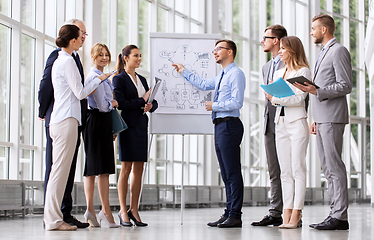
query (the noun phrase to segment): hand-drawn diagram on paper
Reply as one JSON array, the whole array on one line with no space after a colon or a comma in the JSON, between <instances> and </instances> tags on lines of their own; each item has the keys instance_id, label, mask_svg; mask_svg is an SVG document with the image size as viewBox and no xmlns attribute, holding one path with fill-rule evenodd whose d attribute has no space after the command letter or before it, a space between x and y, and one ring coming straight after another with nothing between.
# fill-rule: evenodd
<instances>
[{"instance_id":1,"label":"hand-drawn diagram on paper","mask_svg":"<svg viewBox=\"0 0 374 240\"><path fill-rule=\"evenodd\" d=\"M182 74L178 73L172 65L174 63L181 63L189 70L200 78L205 79L216 77L216 69L217 65L211 51L214 47L215 41L208 39L167 39L155 39L152 45L152 70L153 76L162 79L161 85L155 97L158 102L158 113L193 114L212 114L205 110L205 101L212 101L213 97L214 91L203 91L195 87L185 80Z\"/></svg>"}]
</instances>

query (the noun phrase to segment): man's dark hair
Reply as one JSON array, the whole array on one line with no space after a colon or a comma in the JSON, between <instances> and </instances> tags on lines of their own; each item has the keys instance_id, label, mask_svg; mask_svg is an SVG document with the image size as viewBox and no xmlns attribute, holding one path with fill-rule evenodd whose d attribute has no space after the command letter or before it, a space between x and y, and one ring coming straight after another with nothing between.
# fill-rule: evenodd
<instances>
[{"instance_id":1,"label":"man's dark hair","mask_svg":"<svg viewBox=\"0 0 374 240\"><path fill-rule=\"evenodd\" d=\"M223 42L227 43L229 49L233 51L233 58L235 59L236 54L237 52L237 48L235 42L232 41L227 39L220 39L222 40L218 40L215 45L215 46L221 42Z\"/></svg>"},{"instance_id":2,"label":"man's dark hair","mask_svg":"<svg viewBox=\"0 0 374 240\"><path fill-rule=\"evenodd\" d=\"M277 38L280 40L282 38L287 36L287 31L282 25L276 24L277 25L272 25L267 27L264 31L265 33L267 30L271 30L272 34Z\"/></svg>"}]
</instances>

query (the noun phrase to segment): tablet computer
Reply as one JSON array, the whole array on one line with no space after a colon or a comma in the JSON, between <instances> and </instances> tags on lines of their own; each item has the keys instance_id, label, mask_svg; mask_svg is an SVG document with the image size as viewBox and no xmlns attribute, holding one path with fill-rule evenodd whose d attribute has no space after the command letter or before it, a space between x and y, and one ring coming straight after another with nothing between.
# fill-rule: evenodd
<instances>
[{"instance_id":1,"label":"tablet computer","mask_svg":"<svg viewBox=\"0 0 374 240\"><path fill-rule=\"evenodd\" d=\"M304 82L306 82L314 86L318 89L320 87L318 86L314 83L309 80L303 76L299 76L297 77L286 79L289 83L293 84L293 83L297 82L303 85L305 85Z\"/></svg>"}]
</instances>

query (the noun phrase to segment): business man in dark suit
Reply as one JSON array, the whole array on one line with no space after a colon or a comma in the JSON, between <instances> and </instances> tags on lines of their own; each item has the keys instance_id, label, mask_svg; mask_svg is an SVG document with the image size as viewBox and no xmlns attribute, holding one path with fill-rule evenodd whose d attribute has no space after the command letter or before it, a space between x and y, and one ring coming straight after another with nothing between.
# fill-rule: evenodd
<instances>
[{"instance_id":1,"label":"business man in dark suit","mask_svg":"<svg viewBox=\"0 0 374 240\"><path fill-rule=\"evenodd\" d=\"M266 226L270 225L277 226L281 225L283 222L281 215L283 209L282 192L280 174L281 172L278 160L275 141L275 125L274 120L276 109L269 100L265 97L264 127L264 139L270 182L270 189L271 193L269 214L263 217L263 219L258 222L252 222L252 226ZM280 57L278 53L280 49L280 38L287 36L287 31L282 25L271 25L266 28L264 32L264 36L261 42L263 46L263 52L271 52L272 58L262 68L263 81L265 85L276 79L273 79L274 72L280 69L284 66L284 62L280 61Z\"/></svg>"},{"instance_id":2,"label":"business man in dark suit","mask_svg":"<svg viewBox=\"0 0 374 240\"><path fill-rule=\"evenodd\" d=\"M44 194L46 190L53 161L52 156L52 140L49 133L49 126L51 113L53 109L54 99L54 93L51 76L52 65L57 58L61 49L57 47L50 55L47 60L42 79L39 86L38 98L39 102L39 118L45 121L46 135L46 168L44 184ZM72 192L74 181L76 166L78 152L80 144L80 137L78 137L76 148L65 191L61 208L63 215L63 221L69 224L77 226L79 228L85 228L90 225L87 223L82 223L73 216L71 214L73 202L72 197ZM73 19L65 23L68 24L73 24L80 28L82 35L81 34L82 46L86 37L86 29L83 22L81 20ZM87 100L81 100L82 124L78 130L80 135L86 120ZM83 84L84 78L84 74L82 65L78 53L73 53L73 57L75 60L81 75Z\"/></svg>"},{"instance_id":3,"label":"business man in dark suit","mask_svg":"<svg viewBox=\"0 0 374 240\"><path fill-rule=\"evenodd\" d=\"M311 93L312 107L314 122L311 128L311 133L316 134L317 140L317 145L322 168L325 176L328 182L328 186L330 202L330 212L328 217L322 222L318 224L311 224L310 227L321 230L345 230L349 229L347 209L348 205L347 175L345 165L341 158L343 141L343 137L345 125L349 123L349 112L346 97L352 90L352 70L350 53L345 47L338 43L334 37L335 25L334 19L326 14L321 14L316 16L312 20L312 29L311 33L315 44L322 44L322 49L317 60L314 72L314 82L320 88L318 89L307 83L305 87L301 84L295 84L295 86L304 91Z\"/></svg>"}]
</instances>

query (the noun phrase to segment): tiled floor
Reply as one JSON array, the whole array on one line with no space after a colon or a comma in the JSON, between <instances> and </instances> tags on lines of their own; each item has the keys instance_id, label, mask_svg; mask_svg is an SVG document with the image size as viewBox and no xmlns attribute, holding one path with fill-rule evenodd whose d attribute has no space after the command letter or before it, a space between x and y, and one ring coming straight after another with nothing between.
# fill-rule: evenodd
<instances>
[{"instance_id":1,"label":"tiled floor","mask_svg":"<svg viewBox=\"0 0 374 240\"><path fill-rule=\"evenodd\" d=\"M279 229L276 227L254 227L249 224L253 221L260 220L267 211L268 207L245 207L243 210L243 228L231 229L223 229L207 227L206 223L212 220L216 220L222 213L222 208L185 209L184 214L183 225L181 225L181 218L180 209L166 209L147 211L142 211L141 214L143 221L148 222L150 226L142 228L138 227L110 229L105 226L98 228L91 228L68 232L46 231L42 228L42 215L28 215L23 219L19 217L0 217L0 239L8 240L13 239L17 240L24 239L41 239L56 240L63 239L94 240L124 239L139 240L166 240L170 239L177 240L181 239L186 240L212 239L216 240L223 239L237 240L241 239L246 240L264 240L277 239L290 240L306 239L321 240L328 239L339 240L352 239L356 240L367 239L374 239L374 209L368 204L351 204L349 210L349 215L350 231L321 231L312 229L307 226L311 223L316 223L322 221L327 215L330 208L326 205L305 206L303 213L303 227L298 229ZM83 220L83 214L75 215L78 219ZM117 212L114 212L116 220L118 223Z\"/></svg>"}]
</instances>

